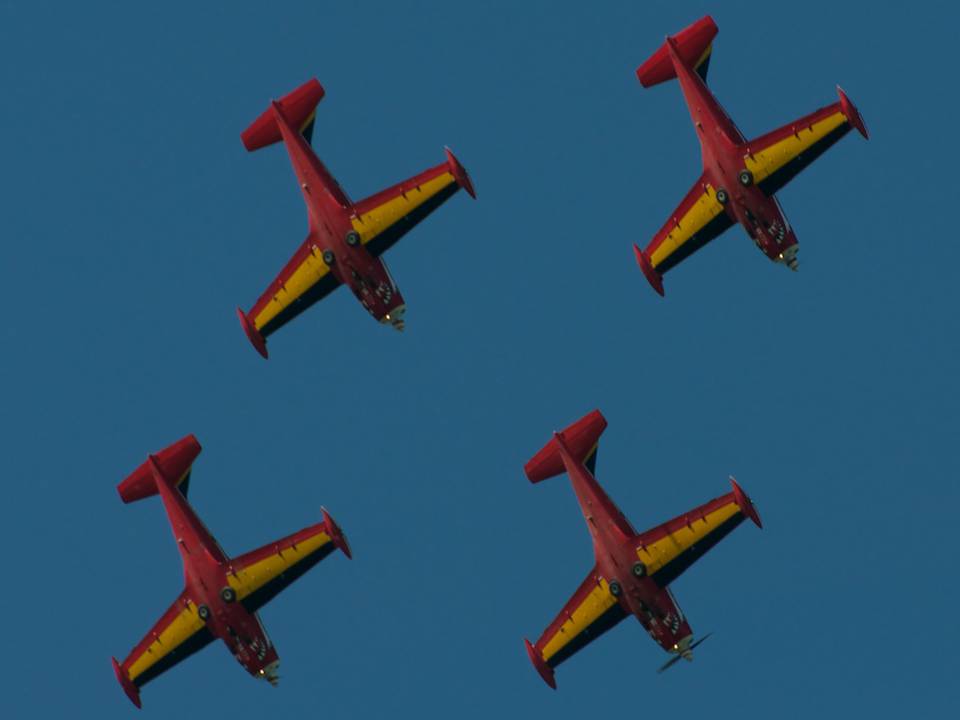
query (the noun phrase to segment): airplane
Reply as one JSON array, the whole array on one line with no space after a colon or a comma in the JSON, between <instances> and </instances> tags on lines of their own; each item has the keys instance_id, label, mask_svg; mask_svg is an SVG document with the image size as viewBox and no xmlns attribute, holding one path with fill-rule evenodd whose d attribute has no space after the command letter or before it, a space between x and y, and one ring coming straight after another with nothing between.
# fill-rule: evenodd
<instances>
[{"instance_id":1,"label":"airplane","mask_svg":"<svg viewBox=\"0 0 960 720\"><path fill-rule=\"evenodd\" d=\"M701 145L703 172L677 208L643 251L635 244L633 252L644 275L657 293L664 296L663 274L739 222L766 257L794 271L798 270L798 240L775 195L779 190L854 127L865 139L869 136L861 114L838 85L839 101L753 140L746 140L706 85L713 40L719 30L711 17L706 16L667 40L635 73L645 89L677 77Z\"/></svg>"},{"instance_id":2,"label":"airplane","mask_svg":"<svg viewBox=\"0 0 960 720\"><path fill-rule=\"evenodd\" d=\"M250 342L261 356L268 358L266 338L341 285L347 285L367 311L380 322L403 331L406 305L381 255L462 187L471 197L477 197L469 175L448 147L445 162L354 204L310 147L316 107L326 92L315 78L270 105L241 135L244 146L251 152L283 140L307 206L309 231L304 242L248 313L239 308L236 313Z\"/></svg>"},{"instance_id":3,"label":"airplane","mask_svg":"<svg viewBox=\"0 0 960 720\"><path fill-rule=\"evenodd\" d=\"M566 472L569 476L593 542L595 564L562 610L534 645L525 639L526 652L539 675L551 688L556 689L555 668L629 615L636 618L657 644L673 655L660 669L661 673L681 659L693 661L693 650L710 635L694 640L693 630L668 586L684 571L747 518L762 528L760 517L751 500L732 477L732 491L645 532L639 534L595 480L598 441L607 424L601 412L596 409L554 436L525 466L525 473L532 484Z\"/></svg>"},{"instance_id":4,"label":"airplane","mask_svg":"<svg viewBox=\"0 0 960 720\"><path fill-rule=\"evenodd\" d=\"M141 705L139 688L219 638L248 673L275 686L278 680L279 657L258 616L257 610L337 548L350 559L351 551L343 532L324 508L322 522L232 559L227 556L186 500L193 464L202 449L196 438L190 434L146 460L116 488L125 504L159 494L166 510L184 566L185 589L121 664L112 657L113 670L125 693L138 709Z\"/></svg>"}]
</instances>

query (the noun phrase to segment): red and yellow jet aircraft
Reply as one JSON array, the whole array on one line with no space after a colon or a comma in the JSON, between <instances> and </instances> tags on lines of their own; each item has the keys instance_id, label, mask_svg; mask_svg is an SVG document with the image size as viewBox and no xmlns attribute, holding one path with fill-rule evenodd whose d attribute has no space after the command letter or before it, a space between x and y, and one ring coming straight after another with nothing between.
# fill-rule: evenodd
<instances>
[{"instance_id":1,"label":"red and yellow jet aircraft","mask_svg":"<svg viewBox=\"0 0 960 720\"><path fill-rule=\"evenodd\" d=\"M159 493L169 518L184 567L185 589L122 663L113 658L112 663L117 678L130 700L139 708L141 704L139 688L219 637L249 674L277 685L279 658L258 616L257 610L338 547L348 558L352 556L345 536L325 509L322 522L235 558L229 559L186 500L192 465L202 448L192 434L149 458L117 487L122 500L127 504Z\"/></svg>"},{"instance_id":2,"label":"red and yellow jet aircraft","mask_svg":"<svg viewBox=\"0 0 960 720\"><path fill-rule=\"evenodd\" d=\"M798 267L798 241L774 194L854 127L866 138L868 134L858 110L838 86L839 101L753 140L746 140L705 84L713 40L719 29L708 15L670 38L636 71L641 84L646 88L677 77L701 145L703 172L672 215L643 251L634 245L635 257L648 281L660 295L664 294L662 275L738 222L767 257L795 271Z\"/></svg>"},{"instance_id":3,"label":"red and yellow jet aircraft","mask_svg":"<svg viewBox=\"0 0 960 720\"><path fill-rule=\"evenodd\" d=\"M760 528L761 520L750 499L731 477L732 491L650 530L639 534L606 494L594 478L598 441L607 423L601 413L595 410L553 437L525 466L526 475L533 484L567 471L593 541L595 564L572 597L535 644L525 641L529 658L546 684L556 689L554 668L629 615L635 616L655 641L674 656L660 668L662 672L680 659L692 660L692 650L708 636L696 640L688 622L669 589L669 584L748 517Z\"/></svg>"},{"instance_id":4,"label":"red and yellow jet aircraft","mask_svg":"<svg viewBox=\"0 0 960 720\"><path fill-rule=\"evenodd\" d=\"M354 204L310 147L316 106L325 94L321 84L314 79L275 102L240 136L248 152L284 141L307 206L309 229L307 239L247 314L237 309L242 327L256 350L266 359L266 338L299 314L343 284L348 286L368 312L377 320L402 331L404 324L405 303L381 256L406 233L462 188L472 197L476 197L469 175L450 150L446 149L446 161L411 178Z\"/></svg>"}]
</instances>

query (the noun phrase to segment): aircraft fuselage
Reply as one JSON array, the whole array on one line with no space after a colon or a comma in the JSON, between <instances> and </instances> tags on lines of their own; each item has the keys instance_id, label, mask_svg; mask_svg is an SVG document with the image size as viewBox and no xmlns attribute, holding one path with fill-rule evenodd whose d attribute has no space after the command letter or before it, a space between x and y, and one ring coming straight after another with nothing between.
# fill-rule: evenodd
<instances>
[{"instance_id":1,"label":"aircraft fuselage","mask_svg":"<svg viewBox=\"0 0 960 720\"><path fill-rule=\"evenodd\" d=\"M291 127L277 102L272 107L308 210L311 242L340 283L348 287L364 307L378 322L391 324L400 331L404 326L405 301L381 258L373 257L366 249L353 226L351 212L352 202L320 160L302 135Z\"/></svg>"},{"instance_id":2,"label":"aircraft fuselage","mask_svg":"<svg viewBox=\"0 0 960 720\"><path fill-rule=\"evenodd\" d=\"M740 224L762 252L773 261L785 263L792 271L797 269L798 241L776 198L767 195L753 183L752 177L745 165L744 158L748 154L747 141L699 75L684 62L678 53L674 39L667 39L667 45L701 148L704 176L733 220Z\"/></svg>"},{"instance_id":3,"label":"aircraft fuselage","mask_svg":"<svg viewBox=\"0 0 960 720\"><path fill-rule=\"evenodd\" d=\"M646 573L646 569L638 557L636 542L637 533L583 464L573 460L564 444L560 442L560 452L592 538L599 576L606 580L612 593L625 611L635 616L655 641L666 651L684 654L693 639L693 631L668 589L659 587Z\"/></svg>"},{"instance_id":4,"label":"aircraft fuselage","mask_svg":"<svg viewBox=\"0 0 960 720\"><path fill-rule=\"evenodd\" d=\"M212 634L222 640L237 660L251 675L276 683L279 658L256 613L249 613L237 599L236 592L229 583L230 561L178 488L162 480L157 482L158 490L167 512L183 562L186 588L189 596L196 599L198 613Z\"/></svg>"}]
</instances>

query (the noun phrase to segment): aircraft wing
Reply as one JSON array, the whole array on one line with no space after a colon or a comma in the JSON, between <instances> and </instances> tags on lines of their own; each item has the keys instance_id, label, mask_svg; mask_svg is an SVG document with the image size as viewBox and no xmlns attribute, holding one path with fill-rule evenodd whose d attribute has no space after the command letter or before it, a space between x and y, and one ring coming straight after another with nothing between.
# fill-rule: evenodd
<instances>
[{"instance_id":1,"label":"aircraft wing","mask_svg":"<svg viewBox=\"0 0 960 720\"><path fill-rule=\"evenodd\" d=\"M134 686L128 691L133 701L138 688L206 646L215 638L198 615L196 605L184 590L147 634L120 665L117 671L126 690L128 686L125 679Z\"/></svg>"},{"instance_id":2,"label":"aircraft wing","mask_svg":"<svg viewBox=\"0 0 960 720\"><path fill-rule=\"evenodd\" d=\"M761 523L755 508L749 498L731 477L733 491L685 513L663 524L637 536L637 557L645 564L647 574L661 587L666 587L702 556L740 524L745 518L749 518L759 527Z\"/></svg>"},{"instance_id":3,"label":"aircraft wing","mask_svg":"<svg viewBox=\"0 0 960 720\"><path fill-rule=\"evenodd\" d=\"M409 231L451 197L462 187L474 198L475 194L467 172L450 151L446 150L448 161L354 204L352 221L355 231L360 234L362 243L374 257L379 257Z\"/></svg>"},{"instance_id":4,"label":"aircraft wing","mask_svg":"<svg viewBox=\"0 0 960 720\"><path fill-rule=\"evenodd\" d=\"M531 658L549 684L554 685L551 670L621 621L627 614L610 592L607 580L598 576L596 565L590 572L556 618L532 647L528 647ZM547 669L541 669L541 663L546 663Z\"/></svg>"},{"instance_id":5,"label":"aircraft wing","mask_svg":"<svg viewBox=\"0 0 960 720\"><path fill-rule=\"evenodd\" d=\"M746 145L747 153L744 158L745 166L753 175L753 182L768 195L773 195L853 128L857 129L866 138L867 132L859 113L839 87L840 101L816 111L780 128L750 141Z\"/></svg>"},{"instance_id":6,"label":"aircraft wing","mask_svg":"<svg viewBox=\"0 0 960 720\"><path fill-rule=\"evenodd\" d=\"M659 293L663 294L662 275L728 229L734 222L717 199L715 190L702 175L695 183L672 215L642 252L635 246L638 261L649 281Z\"/></svg>"},{"instance_id":7,"label":"aircraft wing","mask_svg":"<svg viewBox=\"0 0 960 720\"><path fill-rule=\"evenodd\" d=\"M264 339L336 289L340 283L322 258L322 250L311 233L279 274L246 315L246 319Z\"/></svg>"},{"instance_id":8,"label":"aircraft wing","mask_svg":"<svg viewBox=\"0 0 960 720\"><path fill-rule=\"evenodd\" d=\"M325 521L307 528L231 560L228 581L237 594L237 598L250 613L255 612L293 582L339 547L350 557L349 548L340 530L325 512Z\"/></svg>"}]
</instances>

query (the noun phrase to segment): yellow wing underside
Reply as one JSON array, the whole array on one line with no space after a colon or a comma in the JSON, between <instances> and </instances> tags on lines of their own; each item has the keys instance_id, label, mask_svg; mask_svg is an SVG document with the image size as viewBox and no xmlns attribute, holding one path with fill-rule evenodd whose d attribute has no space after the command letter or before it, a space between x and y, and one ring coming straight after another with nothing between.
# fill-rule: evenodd
<instances>
[{"instance_id":1,"label":"yellow wing underside","mask_svg":"<svg viewBox=\"0 0 960 720\"><path fill-rule=\"evenodd\" d=\"M438 176L393 197L363 214L350 218L354 229L360 234L362 244L366 245L398 221L414 211L456 180L450 172L444 172ZM260 330L329 273L330 269L323 260L321 250L314 245L304 260L293 272L273 297L253 319L254 326Z\"/></svg>"},{"instance_id":2,"label":"yellow wing underside","mask_svg":"<svg viewBox=\"0 0 960 720\"><path fill-rule=\"evenodd\" d=\"M254 563L229 575L228 582L237 594L238 600L242 600L249 595L280 575L299 562L305 559L330 542L331 538L324 532L320 532L299 542L295 545L284 548L276 553Z\"/></svg>"},{"instance_id":3,"label":"yellow wing underside","mask_svg":"<svg viewBox=\"0 0 960 720\"><path fill-rule=\"evenodd\" d=\"M406 216L452 183L457 182L451 172L444 172L436 177L395 196L376 207L352 219L354 230L360 234L362 242L365 245L401 219Z\"/></svg>"},{"instance_id":4,"label":"yellow wing underside","mask_svg":"<svg viewBox=\"0 0 960 720\"><path fill-rule=\"evenodd\" d=\"M256 328L260 330L282 311L330 272L329 267L323 262L321 251L314 245L310 253L291 275L272 299L257 315L253 320Z\"/></svg>"},{"instance_id":5,"label":"yellow wing underside","mask_svg":"<svg viewBox=\"0 0 960 720\"><path fill-rule=\"evenodd\" d=\"M196 605L188 600L185 606L173 621L157 635L149 647L129 666L128 675L132 681L181 645L196 633L205 627L205 623L199 617Z\"/></svg>"},{"instance_id":6,"label":"yellow wing underside","mask_svg":"<svg viewBox=\"0 0 960 720\"><path fill-rule=\"evenodd\" d=\"M674 560L683 552L704 538L733 516L740 512L739 506L735 502L731 502L706 515L701 519L694 520L689 524L650 544L637 549L637 556L646 566L648 575L653 575Z\"/></svg>"},{"instance_id":7,"label":"yellow wing underside","mask_svg":"<svg viewBox=\"0 0 960 720\"><path fill-rule=\"evenodd\" d=\"M849 121L840 110L810 125L798 130L793 134L755 153L751 153L744 158L746 168L753 174L754 182L759 183L808 149L815 145L840 126Z\"/></svg>"},{"instance_id":8,"label":"yellow wing underside","mask_svg":"<svg viewBox=\"0 0 960 720\"><path fill-rule=\"evenodd\" d=\"M295 564L308 557L332 540L325 532L320 532L292 546L286 547L274 554L228 576L228 581L240 601L286 571ZM199 616L196 605L188 599L175 619L155 636L148 648L129 666L128 675L132 681L186 642L196 633L205 628L205 623Z\"/></svg>"},{"instance_id":9,"label":"yellow wing underside","mask_svg":"<svg viewBox=\"0 0 960 720\"><path fill-rule=\"evenodd\" d=\"M651 265L655 268L662 263L679 248L720 214L724 212L724 208L716 198L716 193L712 185L706 184L704 192L692 207L679 219L674 218L674 227L651 255L650 259Z\"/></svg>"},{"instance_id":10,"label":"yellow wing underside","mask_svg":"<svg viewBox=\"0 0 960 720\"><path fill-rule=\"evenodd\" d=\"M610 592L606 579L600 578L597 585L580 605L569 614L568 618L554 635L544 646L542 650L542 657L547 661L590 626L609 609L618 602Z\"/></svg>"}]
</instances>

